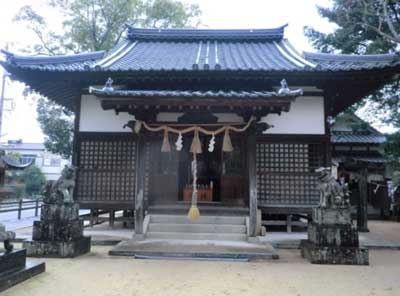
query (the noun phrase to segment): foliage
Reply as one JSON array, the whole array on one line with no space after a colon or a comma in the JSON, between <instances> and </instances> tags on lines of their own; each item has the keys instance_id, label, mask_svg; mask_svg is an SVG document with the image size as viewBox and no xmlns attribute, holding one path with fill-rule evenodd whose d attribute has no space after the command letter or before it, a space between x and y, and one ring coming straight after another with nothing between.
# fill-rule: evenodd
<instances>
[{"instance_id":1,"label":"foliage","mask_svg":"<svg viewBox=\"0 0 400 296\"><path fill-rule=\"evenodd\" d=\"M47 150L51 152L62 156L67 159L71 157L72 153L72 148L73 130L74 126L73 121L73 113L65 108L51 101L41 98L38 99L37 108L37 119L44 134L46 135L44 144Z\"/></svg>"},{"instance_id":2,"label":"foliage","mask_svg":"<svg viewBox=\"0 0 400 296\"><path fill-rule=\"evenodd\" d=\"M74 52L106 50L111 49L121 38L126 28L126 24L139 27L169 28L194 27L198 25L201 12L199 6L194 4L190 5L173 0L48 0L48 5L62 16L62 32L58 33L50 29L46 19L30 6L23 6L14 18L16 22L25 24L27 28L33 31L39 41L33 48L34 52L53 55Z\"/></svg>"},{"instance_id":3,"label":"foliage","mask_svg":"<svg viewBox=\"0 0 400 296\"><path fill-rule=\"evenodd\" d=\"M387 140L384 146L384 150L385 154L388 159L389 163L391 166L393 171L400 171L400 132L395 133L390 135L387 135Z\"/></svg>"},{"instance_id":4,"label":"foliage","mask_svg":"<svg viewBox=\"0 0 400 296\"><path fill-rule=\"evenodd\" d=\"M198 25L201 12L198 5L189 5L173 0L48 0L48 5L61 15L62 21L62 32L57 32L49 27L45 17L41 15L30 6L23 6L15 17L15 21L23 24L36 35L37 41L30 50L37 54L43 54L52 55L86 51L109 50L121 39L127 24L139 27L171 28L176 27L194 27ZM43 131L46 136L45 145L49 151L60 154L67 158L72 155L72 138L73 132L72 113L53 102L42 99L38 101L37 109L39 122Z\"/></svg>"},{"instance_id":5,"label":"foliage","mask_svg":"<svg viewBox=\"0 0 400 296\"><path fill-rule=\"evenodd\" d=\"M400 3L396 0L333 0L332 8L318 7L319 14L333 23L337 25L337 29L332 33L326 34L309 27L305 27L305 33L309 38L315 47L324 52L332 52L338 50L343 53L356 53L360 54L377 53L385 53L396 50L400 43Z\"/></svg>"},{"instance_id":6,"label":"foliage","mask_svg":"<svg viewBox=\"0 0 400 296\"><path fill-rule=\"evenodd\" d=\"M395 52L399 53L400 47L400 2L397 0L333 0L333 4L331 8L318 7L319 14L337 26L336 31L327 34L322 33L312 28L306 27L305 32L314 47L324 52L338 52L348 54L378 54L390 52ZM353 110L363 108L365 114L369 121L390 124L397 128L400 128L400 80L397 78L394 82L385 86L380 90L366 98L361 102L352 107ZM395 155L394 150L398 149L400 154L400 145L390 145L390 155Z\"/></svg>"},{"instance_id":7,"label":"foliage","mask_svg":"<svg viewBox=\"0 0 400 296\"><path fill-rule=\"evenodd\" d=\"M40 194L42 191L46 182L45 176L44 175L40 169L34 165L32 165L27 168L23 170L19 177L21 182L25 184L25 193L29 195L38 194Z\"/></svg>"},{"instance_id":8,"label":"foliage","mask_svg":"<svg viewBox=\"0 0 400 296\"><path fill-rule=\"evenodd\" d=\"M173 28L196 27L200 24L199 18L201 14L201 11L198 5L194 4L190 5L175 1L165 0L152 0L145 3L144 8L144 13L146 17L143 21L143 27L166 28Z\"/></svg>"}]
</instances>

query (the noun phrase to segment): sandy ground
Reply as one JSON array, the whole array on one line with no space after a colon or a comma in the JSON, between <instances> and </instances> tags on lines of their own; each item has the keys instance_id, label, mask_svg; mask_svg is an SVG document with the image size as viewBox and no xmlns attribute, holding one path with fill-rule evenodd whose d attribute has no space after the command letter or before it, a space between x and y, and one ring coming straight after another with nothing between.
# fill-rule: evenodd
<instances>
[{"instance_id":1,"label":"sandy ground","mask_svg":"<svg viewBox=\"0 0 400 296\"><path fill-rule=\"evenodd\" d=\"M111 296L118 295L175 295L264 295L293 295L297 296L346 295L400 295L400 251L378 250L370 252L371 266L332 266L312 265L302 259L298 250L279 250L281 260L248 263L238 262L190 261L158 260L137 260L127 257L111 257L106 254L111 247L101 246L94 246L91 253L74 259L45 259L47 272L5 291L2 295L6 296L81 295Z\"/></svg>"}]
</instances>

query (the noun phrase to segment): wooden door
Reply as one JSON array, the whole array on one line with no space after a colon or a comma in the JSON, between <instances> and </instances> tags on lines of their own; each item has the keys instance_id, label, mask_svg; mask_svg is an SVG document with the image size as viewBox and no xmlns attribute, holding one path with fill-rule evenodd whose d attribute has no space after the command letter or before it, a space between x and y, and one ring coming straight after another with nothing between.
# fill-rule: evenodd
<instances>
[{"instance_id":1,"label":"wooden door","mask_svg":"<svg viewBox=\"0 0 400 296\"><path fill-rule=\"evenodd\" d=\"M177 150L173 149L169 152L161 152L161 141L157 141L152 144L151 150L150 167L149 194L149 198L152 205L157 204L164 204L173 203L178 200L178 164L179 166Z\"/></svg>"},{"instance_id":2,"label":"wooden door","mask_svg":"<svg viewBox=\"0 0 400 296\"><path fill-rule=\"evenodd\" d=\"M244 143L246 143L239 138L232 138L232 143L234 148L232 152L222 152L222 166L221 189L221 201L226 204L233 205L241 206L245 205L246 187L246 159Z\"/></svg>"}]
</instances>

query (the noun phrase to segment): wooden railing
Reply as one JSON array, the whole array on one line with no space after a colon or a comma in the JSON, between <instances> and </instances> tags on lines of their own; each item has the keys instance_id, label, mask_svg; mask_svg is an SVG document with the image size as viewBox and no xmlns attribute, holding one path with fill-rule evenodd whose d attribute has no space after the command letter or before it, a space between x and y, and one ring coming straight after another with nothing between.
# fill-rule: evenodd
<instances>
[{"instance_id":1,"label":"wooden railing","mask_svg":"<svg viewBox=\"0 0 400 296\"><path fill-rule=\"evenodd\" d=\"M1 213L12 212L17 212L17 219L21 219L22 216L22 212L28 210L35 210L35 216L38 216L40 206L41 206L42 202L42 198L36 198L38 199L30 200L24 200L20 199L19 201L11 202L0 202L0 215Z\"/></svg>"}]
</instances>

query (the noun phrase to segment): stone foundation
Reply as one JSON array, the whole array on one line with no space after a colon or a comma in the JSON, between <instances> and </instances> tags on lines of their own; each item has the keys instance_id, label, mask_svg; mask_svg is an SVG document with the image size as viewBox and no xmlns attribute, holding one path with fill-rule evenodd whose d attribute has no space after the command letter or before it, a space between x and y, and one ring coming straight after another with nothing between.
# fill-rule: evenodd
<instances>
[{"instance_id":1,"label":"stone foundation","mask_svg":"<svg viewBox=\"0 0 400 296\"><path fill-rule=\"evenodd\" d=\"M26 248L27 252L30 257L71 258L90 252L91 241L91 237L83 237L70 241L64 241L66 242L58 241L27 241L23 243L23 247Z\"/></svg>"},{"instance_id":2,"label":"stone foundation","mask_svg":"<svg viewBox=\"0 0 400 296\"><path fill-rule=\"evenodd\" d=\"M91 238L83 236L83 221L79 220L79 205L76 203L63 203L55 202L42 205L41 212L41 220L34 222L33 226L32 241L25 241L22 246L26 248L28 256L37 257L50 257L69 258L78 256L90 252Z\"/></svg>"},{"instance_id":3,"label":"stone foundation","mask_svg":"<svg viewBox=\"0 0 400 296\"><path fill-rule=\"evenodd\" d=\"M26 249L21 249L19 250L15 250L8 253L0 253L0 292L1 292L19 283L45 271L45 263L38 263L26 262Z\"/></svg>"},{"instance_id":4,"label":"stone foundation","mask_svg":"<svg viewBox=\"0 0 400 296\"><path fill-rule=\"evenodd\" d=\"M308 224L308 240L303 240L300 245L302 257L315 264L336 264L359 265L369 265L369 256L368 249L359 246L359 238L357 229L352 225L350 208L326 208L318 207L313 210L313 221Z\"/></svg>"},{"instance_id":5,"label":"stone foundation","mask_svg":"<svg viewBox=\"0 0 400 296\"><path fill-rule=\"evenodd\" d=\"M347 247L325 246L318 245L307 240L302 240L300 245L302 257L305 258L314 264L331 264L354 265L369 265L369 253L367 248L359 247Z\"/></svg>"}]
</instances>

